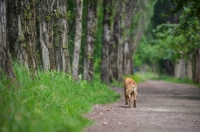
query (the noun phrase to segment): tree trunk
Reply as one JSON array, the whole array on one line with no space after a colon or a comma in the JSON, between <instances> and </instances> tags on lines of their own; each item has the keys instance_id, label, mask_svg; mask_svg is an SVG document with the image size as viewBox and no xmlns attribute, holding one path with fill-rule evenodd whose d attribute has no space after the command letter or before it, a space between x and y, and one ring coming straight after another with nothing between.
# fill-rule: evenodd
<instances>
[{"instance_id":1,"label":"tree trunk","mask_svg":"<svg viewBox=\"0 0 200 132\"><path fill-rule=\"evenodd\" d=\"M187 75L188 79L192 80L192 63L191 59L188 59L187 62Z\"/></svg>"},{"instance_id":2,"label":"tree trunk","mask_svg":"<svg viewBox=\"0 0 200 132\"><path fill-rule=\"evenodd\" d=\"M54 15L56 15L56 10L53 10L53 7L55 3L55 0L40 0L38 4L37 20L38 24L39 34L39 41L41 49L41 58L44 70L54 70L55 68L55 57L54 48L54 39L53 35L54 33L53 29L54 19Z\"/></svg>"},{"instance_id":3,"label":"tree trunk","mask_svg":"<svg viewBox=\"0 0 200 132\"><path fill-rule=\"evenodd\" d=\"M57 71L62 71L67 73L71 73L70 68L70 60L68 50L68 34L67 20L66 6L67 8L67 1L65 0L57 0L54 12L59 12L55 15L56 23L55 25L54 23L54 35L55 51L55 55L56 67Z\"/></svg>"},{"instance_id":4,"label":"tree trunk","mask_svg":"<svg viewBox=\"0 0 200 132\"><path fill-rule=\"evenodd\" d=\"M114 32L117 44L117 77L116 79L120 81L120 80L124 79L122 78L123 76L123 58L124 42L125 24L124 19L125 7L123 3L124 2L126 1L121 1L117 3L119 3L119 4L117 8L118 12L116 15L117 17L115 24L116 22L115 30ZM121 15L118 15L119 14Z\"/></svg>"},{"instance_id":5,"label":"tree trunk","mask_svg":"<svg viewBox=\"0 0 200 132\"><path fill-rule=\"evenodd\" d=\"M129 75L133 73L132 60L132 54L133 52L131 50L131 43L128 42L130 41L126 41L124 45L124 54L123 58L124 56L123 60L124 64L123 62L123 74L125 75Z\"/></svg>"},{"instance_id":6,"label":"tree trunk","mask_svg":"<svg viewBox=\"0 0 200 132\"><path fill-rule=\"evenodd\" d=\"M7 16L6 18L7 11L6 13L7 9L7 0L1 0L0 3L0 79L2 79L3 75L6 74L9 80L10 78L12 81L14 77L15 79L15 74L13 68L12 61L10 56L9 47L7 44Z\"/></svg>"},{"instance_id":7,"label":"tree trunk","mask_svg":"<svg viewBox=\"0 0 200 132\"><path fill-rule=\"evenodd\" d=\"M118 50L119 44L120 46L119 39L121 34L120 34L121 29L120 20L121 16L118 14L121 14L122 9L121 8L121 1L117 0L119 1L111 1L114 2L110 5L112 5L111 9L112 13L110 17L111 21L110 26L111 24L111 33L110 31L111 36L109 44L109 66L108 64L109 70L109 81L111 82L119 77L121 75L118 72L118 63L120 67L120 64L118 60L119 55L120 57Z\"/></svg>"},{"instance_id":8,"label":"tree trunk","mask_svg":"<svg viewBox=\"0 0 200 132\"><path fill-rule=\"evenodd\" d=\"M84 66L84 79L88 81L91 81L93 79L94 71L94 53L94 44L96 36L97 22L97 5L98 1L94 0L88 0L88 7L87 24L87 35L85 49Z\"/></svg>"},{"instance_id":9,"label":"tree trunk","mask_svg":"<svg viewBox=\"0 0 200 132\"><path fill-rule=\"evenodd\" d=\"M122 80L123 70L123 38L121 36L123 31L124 31L122 26L121 28L121 22L122 24L121 17L117 15L116 21L115 24L114 35L115 33L115 38L117 46L117 56L116 54L117 58L117 76L115 78L120 81Z\"/></svg>"},{"instance_id":10,"label":"tree trunk","mask_svg":"<svg viewBox=\"0 0 200 132\"><path fill-rule=\"evenodd\" d=\"M186 76L186 63L185 59L181 58L183 59L180 59L176 62L174 70L174 74L176 75L173 75L177 78L179 78L184 79Z\"/></svg>"},{"instance_id":11,"label":"tree trunk","mask_svg":"<svg viewBox=\"0 0 200 132\"><path fill-rule=\"evenodd\" d=\"M14 57L16 57L18 61L22 64L28 69L34 72L35 72L36 66L36 15L35 10L36 12L36 7L35 3L31 0L17 0L13 1L9 1L8 18L8 29L9 45L11 45L11 51L14 50Z\"/></svg>"},{"instance_id":12,"label":"tree trunk","mask_svg":"<svg viewBox=\"0 0 200 132\"><path fill-rule=\"evenodd\" d=\"M78 79L78 75L79 61L79 56L81 43L82 27L82 16L83 4L83 0L76 0L77 9L76 10L76 24L75 35L74 50L73 56L72 69L72 74L73 78L77 80Z\"/></svg>"},{"instance_id":13,"label":"tree trunk","mask_svg":"<svg viewBox=\"0 0 200 132\"><path fill-rule=\"evenodd\" d=\"M193 71L192 76L193 74L193 81L196 83L200 84L200 48L196 49L195 49L192 63Z\"/></svg>"},{"instance_id":14,"label":"tree trunk","mask_svg":"<svg viewBox=\"0 0 200 132\"><path fill-rule=\"evenodd\" d=\"M160 62L162 67L165 69L164 74L171 75L169 76L174 76L174 67L175 67L173 63L169 60L159 60L162 62Z\"/></svg>"},{"instance_id":15,"label":"tree trunk","mask_svg":"<svg viewBox=\"0 0 200 132\"><path fill-rule=\"evenodd\" d=\"M103 41L102 48L101 67L101 80L106 83L109 83L109 44L111 36L111 22L109 17L110 17L112 13L110 7L112 3L112 0L104 0L103 3L104 10L103 12L104 16L103 21Z\"/></svg>"},{"instance_id":16,"label":"tree trunk","mask_svg":"<svg viewBox=\"0 0 200 132\"><path fill-rule=\"evenodd\" d=\"M136 27L133 22L135 18L134 16L139 11L137 6L137 1L127 0L125 1L129 4L124 3L124 8L126 9L124 14L126 14L126 17L123 19L126 24L124 28L126 29L126 33L124 33L125 39L123 50L123 75L128 75L133 74L133 65L134 53L136 49L136 44L138 44L140 40L139 38L139 41L135 41L138 36L140 39L142 34L133 34L135 33L134 31L138 29L138 26L141 26L140 29L144 29L141 27L144 26L142 22L140 24L140 21ZM142 31L141 33L143 33Z\"/></svg>"},{"instance_id":17,"label":"tree trunk","mask_svg":"<svg viewBox=\"0 0 200 132\"><path fill-rule=\"evenodd\" d=\"M10 48L11 56L12 54L13 58L18 59L17 55L17 51L20 50L16 47L19 47L20 44L19 39L20 41L19 37L20 38L18 34L19 34L18 18L19 12L20 14L19 10L20 11L18 7L19 7L18 3L20 2L17 0L15 1L8 1L7 8L8 8L7 17L7 26L8 24L7 28L8 36L9 39L8 44Z\"/></svg>"}]
</instances>

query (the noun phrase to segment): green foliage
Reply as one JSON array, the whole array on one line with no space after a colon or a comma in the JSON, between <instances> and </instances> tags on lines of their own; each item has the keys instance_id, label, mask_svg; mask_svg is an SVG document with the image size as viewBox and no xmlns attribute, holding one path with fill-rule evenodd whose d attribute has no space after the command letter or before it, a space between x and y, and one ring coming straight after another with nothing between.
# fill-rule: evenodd
<instances>
[{"instance_id":1,"label":"green foliage","mask_svg":"<svg viewBox=\"0 0 200 132\"><path fill-rule=\"evenodd\" d=\"M67 18L70 18L71 15L71 11L68 11L67 14Z\"/></svg>"},{"instance_id":2,"label":"green foliage","mask_svg":"<svg viewBox=\"0 0 200 132\"><path fill-rule=\"evenodd\" d=\"M47 15L46 17L46 21L50 21L51 18L50 15Z\"/></svg>"},{"instance_id":3,"label":"green foliage","mask_svg":"<svg viewBox=\"0 0 200 132\"><path fill-rule=\"evenodd\" d=\"M150 19L154 14L154 6L157 2L157 0L152 0L148 1L142 0L144 1L138 0L137 3L139 7L140 8L141 8L139 12L138 13L139 16L142 17L143 17L143 21L145 21L144 24L145 29L147 29L150 24Z\"/></svg>"},{"instance_id":4,"label":"green foliage","mask_svg":"<svg viewBox=\"0 0 200 132\"><path fill-rule=\"evenodd\" d=\"M53 26L54 30L55 31L50 34L53 35L54 35L54 40L56 48L57 47L59 47L59 42L60 44L61 37L60 33L61 33L64 27L62 24L58 25L59 24L54 24L54 28ZM65 45L63 48L67 48Z\"/></svg>"},{"instance_id":5,"label":"green foliage","mask_svg":"<svg viewBox=\"0 0 200 132\"><path fill-rule=\"evenodd\" d=\"M54 15L57 20L59 18L63 18L67 19L69 14L66 15L61 13L61 11L60 13L58 9L54 9ZM70 11L67 12L70 13Z\"/></svg>"},{"instance_id":6,"label":"green foliage","mask_svg":"<svg viewBox=\"0 0 200 132\"><path fill-rule=\"evenodd\" d=\"M187 18L186 16L185 22L186 22L191 18L195 17L199 19L200 21L200 13L199 15L200 7L200 1L198 0L174 0L176 1L172 0L170 1L173 1L175 5L171 10L172 13L176 13L181 10L184 10L187 14Z\"/></svg>"},{"instance_id":7,"label":"green foliage","mask_svg":"<svg viewBox=\"0 0 200 132\"><path fill-rule=\"evenodd\" d=\"M24 17L26 20L30 20L32 16L31 10L30 6L26 6L24 10L23 9Z\"/></svg>"},{"instance_id":8,"label":"green foliage","mask_svg":"<svg viewBox=\"0 0 200 132\"><path fill-rule=\"evenodd\" d=\"M18 131L23 132L36 132L65 131L82 131L84 127L92 123L87 119L82 117L82 115L90 110L93 104L101 103L102 104L115 101L120 96L108 89L106 85L102 84L97 80L89 83L83 80L78 82L73 80L72 77L64 73L55 72L53 71L49 72L45 72L39 71L37 76L33 79L30 78L28 73L25 68L18 66L20 65L15 64L14 68L16 73L16 79L19 85L13 85L9 90L6 86L5 82L0 81L0 119L0 131L5 132L9 131L18 132Z\"/></svg>"},{"instance_id":9,"label":"green foliage","mask_svg":"<svg viewBox=\"0 0 200 132\"><path fill-rule=\"evenodd\" d=\"M155 44L157 44L159 48L161 58L166 59L168 59L174 61L181 58L191 59L193 55L194 51L194 49L199 48L200 44L199 45L200 39L200 31L199 33L200 28L200 24L199 19L200 21L199 13L197 13L199 9L198 4L199 6L200 2L187 0L183 2L182 0L176 0L175 2L174 0L175 7L170 10L174 13L180 11L181 9L181 14L179 18L180 22L179 24L171 24L167 23L159 25L154 32L156 37Z\"/></svg>"},{"instance_id":10,"label":"green foliage","mask_svg":"<svg viewBox=\"0 0 200 132\"><path fill-rule=\"evenodd\" d=\"M134 55L134 66L137 68L141 67L146 64L147 65L152 66L156 64L159 58L158 57L159 52L157 48L157 45L152 45L150 41L149 43L146 38L146 37L143 36L139 46L138 47L137 54Z\"/></svg>"},{"instance_id":11,"label":"green foliage","mask_svg":"<svg viewBox=\"0 0 200 132\"><path fill-rule=\"evenodd\" d=\"M139 44L136 45L138 45L137 50L134 55L134 65L135 69L138 69L145 65L147 65L154 66L158 60L157 55L157 47L156 45L152 45L150 36L148 36L151 32L151 26L150 20L154 13L154 5L156 4L157 0L151 0L150 2L144 1L140 1L138 0L137 2L138 6L140 9L141 10L135 13L134 14L132 21L132 26L130 30L130 31L132 35L136 40L138 36L135 35L135 30L141 30L143 27L143 31L144 29L146 33L141 38L141 40ZM142 23L144 24L141 24Z\"/></svg>"},{"instance_id":12,"label":"green foliage","mask_svg":"<svg viewBox=\"0 0 200 132\"><path fill-rule=\"evenodd\" d=\"M157 69L159 66L159 72L163 72L163 66L162 61L167 60L173 63L177 60L181 58L193 60L192 59L194 52L194 50L199 48L200 44L199 45L200 39L200 22L198 10L200 1L196 1L184 0L186 1L178 0L174 1L174 0L169 1L165 0L158 0L155 6L155 10L153 18L151 22L152 28L155 28L152 33L153 41L148 41L150 40L148 35L151 31L149 30L145 35L146 40L147 38L148 43L146 43L143 38L138 48L138 52L135 56L134 65L141 68L141 65L146 64L150 66L155 65ZM170 7L172 11L178 14L170 14ZM174 5L175 9L172 9ZM170 24L175 23L177 24Z\"/></svg>"},{"instance_id":13,"label":"green foliage","mask_svg":"<svg viewBox=\"0 0 200 132\"><path fill-rule=\"evenodd\" d=\"M200 29L200 25L198 21L194 21L197 19L193 20L193 23L196 23L196 25L194 28L194 24L188 25L188 26L187 30L180 28L181 24L172 24L166 23L168 24L162 24L158 26L157 27L155 31L154 31L156 38L154 41L154 43L158 45L159 55L160 57L164 59L168 59L174 61L181 58L187 58L192 56L194 52L193 53L194 49L199 47L200 38L200 34L196 33L196 31L194 30Z\"/></svg>"}]
</instances>

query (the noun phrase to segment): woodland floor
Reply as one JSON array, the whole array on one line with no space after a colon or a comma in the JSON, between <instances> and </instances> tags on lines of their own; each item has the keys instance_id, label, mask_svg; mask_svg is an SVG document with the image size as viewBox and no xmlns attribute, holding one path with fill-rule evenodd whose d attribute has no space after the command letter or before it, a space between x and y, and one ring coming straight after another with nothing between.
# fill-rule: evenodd
<instances>
[{"instance_id":1,"label":"woodland floor","mask_svg":"<svg viewBox=\"0 0 200 132\"><path fill-rule=\"evenodd\" d=\"M138 85L138 89L137 108L130 109L125 103L123 92L123 88L110 88L122 95L118 101L114 103L103 105L95 105L90 113L87 113L85 116L95 122L95 124L85 129L85 132L133 132L169 132L200 132L200 90L193 86L185 84L178 84L161 81L153 81L149 80L145 82Z\"/></svg>"}]
</instances>

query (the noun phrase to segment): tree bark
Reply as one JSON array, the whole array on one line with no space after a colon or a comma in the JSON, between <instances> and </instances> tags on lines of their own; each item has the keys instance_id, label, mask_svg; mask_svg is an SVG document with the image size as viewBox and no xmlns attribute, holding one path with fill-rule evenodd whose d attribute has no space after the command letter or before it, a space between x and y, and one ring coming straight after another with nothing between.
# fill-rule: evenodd
<instances>
[{"instance_id":1,"label":"tree bark","mask_svg":"<svg viewBox=\"0 0 200 132\"><path fill-rule=\"evenodd\" d=\"M88 0L88 6L87 23L87 35L85 48L84 65L84 79L88 81L91 81L93 79L94 71L94 53L94 45L96 36L97 22L97 5L98 1L94 0Z\"/></svg>"},{"instance_id":2,"label":"tree bark","mask_svg":"<svg viewBox=\"0 0 200 132\"><path fill-rule=\"evenodd\" d=\"M41 51L41 57L43 68L43 69L47 71L48 70L55 70L55 58L54 43L54 38L53 34L54 34L53 28L54 20L54 14L58 13L55 11L57 10L53 10L53 7L56 1L54 0L40 0L38 4L37 20L38 24L39 40Z\"/></svg>"},{"instance_id":3,"label":"tree bark","mask_svg":"<svg viewBox=\"0 0 200 132\"><path fill-rule=\"evenodd\" d=\"M58 12L57 13L55 16L56 21L54 25L54 35L55 51L55 55L56 67L57 71L62 71L70 74L71 73L70 64L70 59L68 51L68 33L67 18L67 12L66 14L67 6L67 1L65 0L57 0L54 12Z\"/></svg>"},{"instance_id":4,"label":"tree bark","mask_svg":"<svg viewBox=\"0 0 200 132\"><path fill-rule=\"evenodd\" d=\"M111 6L112 2L112 0L104 0L103 3L104 10L103 12L104 16L103 21L103 40L102 49L101 66L101 80L106 83L109 83L109 46L111 35L111 22L109 17L110 17L112 13L110 8L109 7Z\"/></svg>"},{"instance_id":5,"label":"tree bark","mask_svg":"<svg viewBox=\"0 0 200 132\"><path fill-rule=\"evenodd\" d=\"M126 29L126 33L124 33L125 38L123 50L123 75L128 75L133 74L133 66L134 54L136 49L136 45L138 44L140 40L139 38L139 41L136 41L138 37L141 38L142 34L135 34L137 29L143 29L142 27L144 26L142 22L138 22L137 25L138 23L137 27L132 21L135 19L134 15L139 12L137 5L137 1L127 0L124 6L126 10L125 11L126 17L123 19L126 24L124 28ZM142 31L141 33L143 33ZM127 3L129 4L126 4Z\"/></svg>"},{"instance_id":6,"label":"tree bark","mask_svg":"<svg viewBox=\"0 0 200 132\"><path fill-rule=\"evenodd\" d=\"M120 75L118 72L118 64L120 65L120 63L118 63L118 58L121 55L117 55L121 52L118 52L118 46L120 45L119 42L120 42L119 39L121 34L120 34L121 29L120 28L121 24L120 20L121 16L119 15L121 12L121 1L117 0L119 1L112 1L112 7L110 7L112 10L112 15L110 16L111 21L110 26L111 24L111 33L110 31L111 36L109 44L109 66L108 64L109 70L109 82L111 82L116 79L118 79L118 75L119 77Z\"/></svg>"},{"instance_id":7,"label":"tree bark","mask_svg":"<svg viewBox=\"0 0 200 132\"><path fill-rule=\"evenodd\" d=\"M115 40L117 41L115 41L117 45L117 56L116 54L117 60L116 58L117 62L117 66L116 64L117 68L117 76L115 78L120 81L121 80L122 80L123 71L122 67L123 69L123 38L121 37L123 30L123 28L121 26L122 20L121 22L121 17L117 15L116 21L115 24L115 31L114 29L115 36Z\"/></svg>"},{"instance_id":8,"label":"tree bark","mask_svg":"<svg viewBox=\"0 0 200 132\"><path fill-rule=\"evenodd\" d=\"M7 0L1 0L0 3L0 79L2 79L3 75L7 74L6 75L10 81L11 78L11 82L13 79L14 81L15 75L13 68L12 61L10 55L9 46L7 44L7 15L6 17L7 11L6 13L7 9Z\"/></svg>"},{"instance_id":9,"label":"tree bark","mask_svg":"<svg viewBox=\"0 0 200 132\"><path fill-rule=\"evenodd\" d=\"M76 0L76 7L77 5L76 14L76 22L75 35L74 50L73 56L72 69L72 74L73 78L77 80L78 78L79 61L79 56L81 43L82 27L82 16L83 4L83 0Z\"/></svg>"},{"instance_id":10,"label":"tree bark","mask_svg":"<svg viewBox=\"0 0 200 132\"><path fill-rule=\"evenodd\" d=\"M187 75L188 79L192 80L192 63L191 59L188 59L187 62Z\"/></svg>"},{"instance_id":11,"label":"tree bark","mask_svg":"<svg viewBox=\"0 0 200 132\"><path fill-rule=\"evenodd\" d=\"M196 83L200 84L200 48L196 49L195 49L192 62L193 71L192 76L193 74L193 81Z\"/></svg>"},{"instance_id":12,"label":"tree bark","mask_svg":"<svg viewBox=\"0 0 200 132\"><path fill-rule=\"evenodd\" d=\"M9 1L9 5L8 10L9 8L8 17L8 29L9 45L11 45L11 50L14 50L14 54L13 54L21 64L25 66L28 70L33 72L34 73L36 69L36 11L36 5L34 1L30 0L16 0L14 1Z\"/></svg>"},{"instance_id":13,"label":"tree bark","mask_svg":"<svg viewBox=\"0 0 200 132\"><path fill-rule=\"evenodd\" d=\"M184 58L177 60L174 67L174 75L177 79L178 78L184 79L186 76L186 62Z\"/></svg>"},{"instance_id":14,"label":"tree bark","mask_svg":"<svg viewBox=\"0 0 200 132\"><path fill-rule=\"evenodd\" d=\"M133 73L132 64L132 53L134 52L131 52L131 46L129 41L126 41L124 45L124 54L123 58L124 56L123 60L124 64L123 62L123 74L125 75L129 75Z\"/></svg>"}]
</instances>

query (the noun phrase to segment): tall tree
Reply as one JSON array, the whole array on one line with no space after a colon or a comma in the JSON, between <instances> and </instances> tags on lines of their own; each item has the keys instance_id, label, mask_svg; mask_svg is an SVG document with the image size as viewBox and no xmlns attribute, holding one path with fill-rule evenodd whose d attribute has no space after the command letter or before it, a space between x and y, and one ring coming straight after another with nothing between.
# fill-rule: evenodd
<instances>
[{"instance_id":1,"label":"tall tree","mask_svg":"<svg viewBox=\"0 0 200 132\"><path fill-rule=\"evenodd\" d=\"M76 21L75 34L74 49L73 55L72 68L72 75L74 79L78 79L78 75L79 63L79 59L80 49L81 43L82 27L82 16L83 4L83 0L76 0Z\"/></svg>"},{"instance_id":2,"label":"tall tree","mask_svg":"<svg viewBox=\"0 0 200 132\"><path fill-rule=\"evenodd\" d=\"M117 0L119 1L112 1L112 3L110 9L112 14L110 14L110 27L111 25L110 36L111 34L110 41L108 47L108 58L109 56L108 71L109 81L112 82L113 80L118 78L117 64L120 64L116 61L118 58L118 53L117 49L119 44L119 42L118 38L120 38L119 28L121 28L121 22L119 22L121 17L120 15L122 10L120 6L121 6L121 1Z\"/></svg>"},{"instance_id":3,"label":"tall tree","mask_svg":"<svg viewBox=\"0 0 200 132\"><path fill-rule=\"evenodd\" d=\"M65 0L57 0L56 5L55 3L54 16L55 16L54 19L56 20L54 24L54 35L55 51L55 55L56 67L57 71L63 71L69 73L71 73L70 64L70 59L68 51L68 32L67 16L67 1Z\"/></svg>"},{"instance_id":4,"label":"tall tree","mask_svg":"<svg viewBox=\"0 0 200 132\"><path fill-rule=\"evenodd\" d=\"M133 72L133 58L142 35L143 34L146 27L145 25L149 22L150 17L152 14L148 12L150 7L152 8L155 3L151 1L147 0L143 2L144 1L135 0L137 1L129 0L124 0L122 1L118 0L116 1L111 0L107 1L104 1L104 10L103 35L102 54L101 77L101 79L105 82L109 82L115 79L120 80L122 79L123 75L132 74ZM152 6L149 6L149 1ZM144 16L145 13L149 15Z\"/></svg>"},{"instance_id":5,"label":"tall tree","mask_svg":"<svg viewBox=\"0 0 200 132\"><path fill-rule=\"evenodd\" d=\"M110 17L112 13L112 12L111 8L110 8L112 4L112 0L103 0L103 12L104 16L103 21L103 38L102 49L101 66L101 80L104 82L108 83L109 81L109 46L111 35L111 22Z\"/></svg>"},{"instance_id":6,"label":"tall tree","mask_svg":"<svg viewBox=\"0 0 200 132\"><path fill-rule=\"evenodd\" d=\"M87 35L85 48L84 65L84 79L88 81L92 80L93 79L94 69L94 45L96 36L97 22L97 8L98 0L88 0L87 3L88 8L87 11L88 11L87 18Z\"/></svg>"},{"instance_id":7,"label":"tall tree","mask_svg":"<svg viewBox=\"0 0 200 132\"><path fill-rule=\"evenodd\" d=\"M9 79L11 79L15 77L15 74L13 69L12 62L10 55L9 47L7 43L7 15L6 17L7 11L6 13L7 9L7 0L1 0L0 3L0 80L2 76L5 73Z\"/></svg>"},{"instance_id":8,"label":"tall tree","mask_svg":"<svg viewBox=\"0 0 200 132\"><path fill-rule=\"evenodd\" d=\"M123 38L124 34L124 15L125 9L124 5L122 6L121 7L123 1L119 1L116 10L117 8L117 10L114 26L115 26L114 30L115 42L117 45L117 56L116 54L117 60L116 58L117 62L117 77L116 75L115 79L120 80L122 80L123 70L123 48L124 36ZM118 15L119 14L121 15Z\"/></svg>"},{"instance_id":9,"label":"tall tree","mask_svg":"<svg viewBox=\"0 0 200 132\"><path fill-rule=\"evenodd\" d=\"M13 56L16 57L18 61L22 64L28 69L34 72L36 68L36 3L31 0L16 0L14 1L9 1L8 4L8 30L9 44L11 47L11 51L13 52Z\"/></svg>"},{"instance_id":10,"label":"tall tree","mask_svg":"<svg viewBox=\"0 0 200 132\"><path fill-rule=\"evenodd\" d=\"M133 57L133 43L130 42L133 41L129 39L133 36L130 33L131 28L131 24L133 23L131 23L133 16L134 12L135 14L134 10L136 10L136 3L135 1L127 0L122 2L122 7L123 11L122 13L124 17L121 18L121 20L123 23L124 27L121 27L125 29L124 30L122 33L123 45L123 75L125 75L132 74L133 72L133 60L132 55Z\"/></svg>"},{"instance_id":11,"label":"tall tree","mask_svg":"<svg viewBox=\"0 0 200 132\"><path fill-rule=\"evenodd\" d=\"M194 51L194 54L192 60L193 75L192 73L193 77L194 82L200 84L200 46L198 49L197 47Z\"/></svg>"},{"instance_id":12,"label":"tall tree","mask_svg":"<svg viewBox=\"0 0 200 132\"><path fill-rule=\"evenodd\" d=\"M44 70L53 70L56 68L55 63L55 59L54 42L54 38L53 34L54 34L53 28L54 20L54 13L56 13L56 9L55 11L53 8L55 4L56 0L40 0L38 3L37 19L38 25L39 41L41 50L40 51L41 53L42 63Z\"/></svg>"},{"instance_id":13,"label":"tall tree","mask_svg":"<svg viewBox=\"0 0 200 132\"><path fill-rule=\"evenodd\" d=\"M169 29L171 28L170 24L165 24L169 27L165 29L166 33L170 33L172 32L173 34L167 35L167 38L171 37L170 35L174 36L172 41L171 39L171 43L167 42L168 47L167 47L169 51L174 51L175 55L176 55L175 59L184 59L182 58L189 59L192 63L192 78L195 83L200 83L200 66L199 62L200 58L199 54L200 48L199 39L200 31L199 33L200 25L200 17L199 13L200 9L200 1L194 0L175 0L177 1L171 0L171 3L173 3L173 6L170 6L170 11L176 15L180 16L178 21L175 22L180 24L175 25L176 28L173 27L173 30ZM174 38L182 38L178 41L177 45L176 42ZM163 36L161 40L165 40ZM184 62L182 66L184 66L185 68L185 66ZM172 56L170 59L173 58ZM172 31L174 30L174 33ZM172 45L171 47L169 46Z\"/></svg>"},{"instance_id":14,"label":"tall tree","mask_svg":"<svg viewBox=\"0 0 200 132\"><path fill-rule=\"evenodd\" d=\"M181 10L180 23L179 28L183 30L180 32L182 32L188 40L187 44L189 44L183 49L191 49L192 47L192 71L193 81L196 83L200 84L200 46L200 42L199 38L200 34L199 29L200 31L200 13L199 15L200 7L200 1L194 0L184 0L186 1L179 0L175 0L177 1L173 1L175 5L174 10L173 8L172 12L176 13Z\"/></svg>"}]
</instances>

